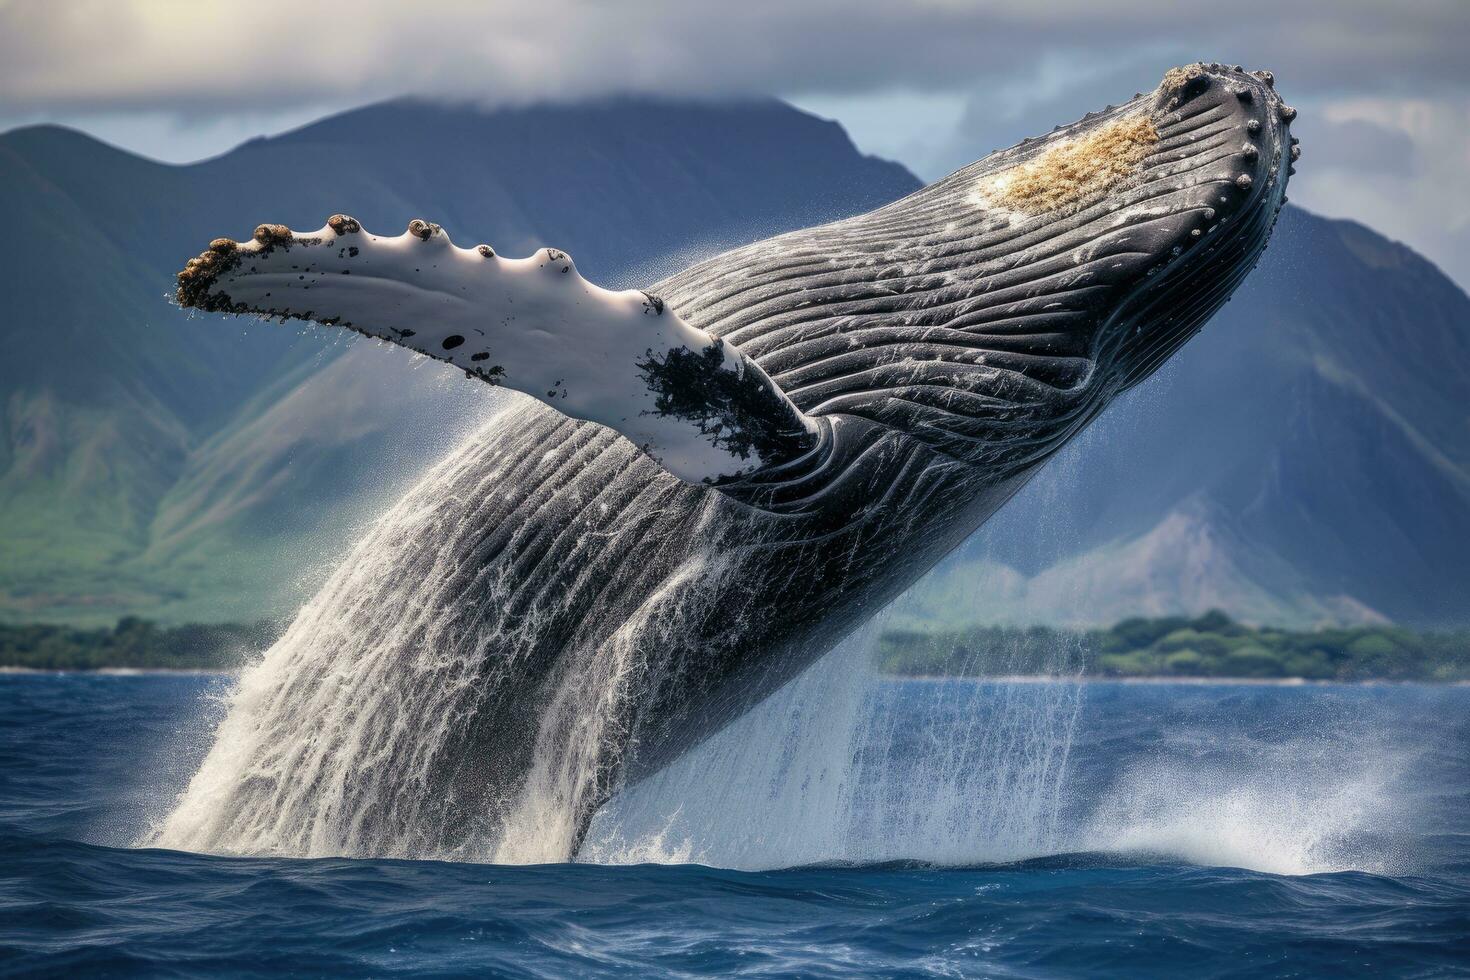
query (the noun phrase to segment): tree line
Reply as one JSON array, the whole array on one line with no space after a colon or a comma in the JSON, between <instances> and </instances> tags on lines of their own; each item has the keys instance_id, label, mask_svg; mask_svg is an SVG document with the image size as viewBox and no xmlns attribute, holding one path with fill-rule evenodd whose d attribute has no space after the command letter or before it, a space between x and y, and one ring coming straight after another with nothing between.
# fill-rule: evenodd
<instances>
[{"instance_id":1,"label":"tree line","mask_svg":"<svg viewBox=\"0 0 1470 980\"><path fill-rule=\"evenodd\" d=\"M1130 618L1106 629L1073 631L1041 626L1024 628L979 626L950 631L887 630L880 637L877 659L881 671L900 676L981 676L1083 673L1110 678L1150 677L1338 680L1391 680L1444 682L1470 680L1470 630L1421 632L1389 625L1299 630L1248 626L1216 610L1197 617ZM85 670L107 668L234 669L270 644L280 631L276 624L198 624L164 627L136 617L124 617L114 627L90 629L48 624L0 625L0 667L46 670Z\"/></svg>"},{"instance_id":2,"label":"tree line","mask_svg":"<svg viewBox=\"0 0 1470 980\"><path fill-rule=\"evenodd\" d=\"M267 624L191 624L165 628L136 617L125 617L112 627L88 629L48 624L0 625L0 667L25 668L41 670L87 670L107 668L166 669L231 669L266 647L277 631Z\"/></svg>"},{"instance_id":3,"label":"tree line","mask_svg":"<svg viewBox=\"0 0 1470 980\"><path fill-rule=\"evenodd\" d=\"M1299 630L1246 626L1217 610L1198 617L1129 618L1107 629L1069 631L1046 627L1023 628L982 626L943 632L889 630L880 637L878 658L882 671L903 676L981 676L1051 674L1083 671L1089 675L1115 678L1160 677L1335 680L1340 681L1383 680L1444 682L1470 680L1470 630L1423 632L1385 625Z\"/></svg>"}]
</instances>

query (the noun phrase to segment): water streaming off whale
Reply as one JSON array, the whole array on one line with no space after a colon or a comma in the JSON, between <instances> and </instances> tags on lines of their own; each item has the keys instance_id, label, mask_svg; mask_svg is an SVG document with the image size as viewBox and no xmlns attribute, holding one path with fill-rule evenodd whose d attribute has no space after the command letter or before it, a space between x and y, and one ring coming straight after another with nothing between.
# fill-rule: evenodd
<instances>
[{"instance_id":1,"label":"water streaming off whale","mask_svg":"<svg viewBox=\"0 0 1470 980\"><path fill-rule=\"evenodd\" d=\"M1050 664L1056 683L1010 680L992 684L927 684L924 710L887 698L887 686L871 665L881 621L860 631L747 716L654 776L616 796L595 818L582 853L585 859L610 863L692 861L723 867L758 869L838 861L856 863L914 860L956 865L1016 860L1064 851L1071 844L1061 821L1069 755L1083 694L1075 649L1057 649ZM985 664L1004 671L1004 661Z\"/></svg>"},{"instance_id":2,"label":"water streaming off whale","mask_svg":"<svg viewBox=\"0 0 1470 980\"><path fill-rule=\"evenodd\" d=\"M517 601L516 569L505 562L477 564L485 547L485 528L474 520L473 506L515 494L504 475L527 450L557 460L559 452L524 444L524 407L513 406L497 415L466 447L435 468L367 533L282 637L239 680L210 752L156 838L163 846L237 853L385 855L527 862L564 859L572 850L576 814L594 788L608 727L618 724L629 679L651 668L639 655L649 621L633 612L607 638L537 690L518 689L518 658L536 645L551 616L534 605L517 618L477 616L465 603L509 608ZM529 759L500 757L492 739L467 752L462 738L487 702L499 709L533 712L538 737ZM697 539L674 565L663 592L692 588L718 572ZM593 537L617 537L616 518L583 531ZM497 778L506 768L527 769L525 781ZM560 448L570 466L582 462L575 446ZM501 796L472 793L470 789L495 784Z\"/></svg>"},{"instance_id":3,"label":"water streaming off whale","mask_svg":"<svg viewBox=\"0 0 1470 980\"><path fill-rule=\"evenodd\" d=\"M649 629L675 628L653 616L628 615L602 646L575 660L540 692L517 687L516 652L535 645L548 617L527 614L511 632L465 631L453 571L474 559L483 536L464 513L469 501L512 492L500 482L518 449L514 433L525 424L525 406L512 403L373 526L282 638L240 676L205 761L152 839L162 847L244 854L387 856L525 863L565 860L573 851L580 812L594 794L631 687L652 684ZM655 840L672 835L707 858L742 864L924 854L937 859L971 853L977 835L1015 843L1015 853L1043 853L1078 697L1069 687L1003 697L1001 710L982 713L991 730L976 738L977 711L958 730L920 735L942 748L914 768L896 773L882 756L887 721L863 710L872 688L872 624L845 642L730 731L629 790L595 826L585 854L591 861L657 853ZM511 698L536 712L537 740L528 758L505 762L492 741L467 754L462 736L486 701L503 708ZM659 609L660 595L692 589L714 596L722 562L696 537L643 611ZM507 571L492 564L470 578L480 602L508 605L515 600ZM511 791L497 799L465 791L504 765L525 766L525 779L502 782ZM905 842L897 852L881 844L901 824ZM920 807L910 791L917 781L927 788ZM610 524L586 533L616 536Z\"/></svg>"}]
</instances>

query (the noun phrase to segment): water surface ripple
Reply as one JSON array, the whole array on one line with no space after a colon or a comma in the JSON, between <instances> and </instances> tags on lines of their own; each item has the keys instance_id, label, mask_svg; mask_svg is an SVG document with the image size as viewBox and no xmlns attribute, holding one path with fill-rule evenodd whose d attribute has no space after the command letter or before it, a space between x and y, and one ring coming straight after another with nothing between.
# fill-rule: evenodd
<instances>
[{"instance_id":1,"label":"water surface ripple","mask_svg":"<svg viewBox=\"0 0 1470 980\"><path fill-rule=\"evenodd\" d=\"M707 745L683 771L637 786L598 817L600 861L701 861L514 866L398 860L213 856L138 847L196 766L217 717L208 695L225 682L207 677L0 675L0 970L11 975L446 975L489 972L504 975L1100 976L1470 975L1470 688L876 682L846 695L857 720L822 743L761 765L735 745ZM956 753L940 732L971 740L1010 772L963 779L935 753ZM756 722L808 731L798 699ZM861 758L834 772L843 744Z\"/></svg>"}]
</instances>

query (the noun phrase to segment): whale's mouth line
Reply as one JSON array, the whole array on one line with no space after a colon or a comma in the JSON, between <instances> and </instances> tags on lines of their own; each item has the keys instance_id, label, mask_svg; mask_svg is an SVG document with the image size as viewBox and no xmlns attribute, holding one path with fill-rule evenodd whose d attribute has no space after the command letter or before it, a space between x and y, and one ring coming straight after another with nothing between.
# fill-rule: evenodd
<instances>
[{"instance_id":1,"label":"whale's mouth line","mask_svg":"<svg viewBox=\"0 0 1470 980\"><path fill-rule=\"evenodd\" d=\"M980 177L979 184L1031 166L1048 169L1047 158L1081 144L1086 157L1089 145L1128 142L1145 150L1126 155L1132 173L1110 173L1107 189L1083 186L1080 194L1065 200L1044 199L1049 206L1021 215L1020 234L991 242L989 248L1018 247L1023 238L1040 233L1058 242L1091 226L1098 232L1075 252L1097 249L1123 229L1140 230L1149 223L1194 219L1189 236L1156 253L1159 260L1131 285L1099 329L1091 360L1101 367L1117 356L1128 335L1127 326L1148 315L1163 315L1173 329L1160 332L1130 354L1131 364L1123 373L1125 387L1148 375L1207 319L1250 269L1286 200L1285 185L1299 151L1287 128L1296 113L1274 94L1274 80L1269 72L1245 73L1238 67L1202 64L1169 71L1159 89L1013 148L1025 157ZM1213 87L1227 90L1217 102L1190 112L1181 107ZM1096 138L1120 126L1128 128L1122 136ZM1055 256L1070 249L1060 246L1049 253ZM1107 252L1109 258L1122 258L1125 252ZM1027 242L1027 253L1042 243ZM1025 282L1041 281L1043 273Z\"/></svg>"},{"instance_id":2,"label":"whale's mouth line","mask_svg":"<svg viewBox=\"0 0 1470 980\"><path fill-rule=\"evenodd\" d=\"M1250 220L1239 224L1228 232L1212 253L1193 265L1181 263L1170 269L1159 281L1138 289L1115 313L1108 326L1125 325L1120 337L1126 340L1126 325L1134 319L1146 319L1151 312L1168 310L1163 314L1174 319L1171 329L1160 331L1147 343L1131 354L1132 364L1121 373L1119 381L1124 388L1130 387L1147 377L1203 326L1205 322L1253 268L1255 263L1246 259L1257 243L1269 235L1279 212L1279 204L1276 208L1257 206L1249 214Z\"/></svg>"},{"instance_id":3,"label":"whale's mouth line","mask_svg":"<svg viewBox=\"0 0 1470 980\"><path fill-rule=\"evenodd\" d=\"M1212 220L1154 269L1128 295L1099 332L1098 363L1122 362L1116 376L1125 389L1147 377L1199 330L1255 266L1286 199L1286 185L1300 151L1288 128L1297 113L1274 94L1274 80L1269 72L1244 74L1237 68L1229 69L1238 85L1232 90L1238 105L1255 109L1244 122L1246 138L1235 152L1216 158L1238 160L1241 166L1231 181L1211 180L1223 190L1207 216ZM1200 66L1170 72L1190 85L1212 72L1226 71L1222 65ZM1143 343L1128 351L1129 341L1142 336Z\"/></svg>"}]
</instances>

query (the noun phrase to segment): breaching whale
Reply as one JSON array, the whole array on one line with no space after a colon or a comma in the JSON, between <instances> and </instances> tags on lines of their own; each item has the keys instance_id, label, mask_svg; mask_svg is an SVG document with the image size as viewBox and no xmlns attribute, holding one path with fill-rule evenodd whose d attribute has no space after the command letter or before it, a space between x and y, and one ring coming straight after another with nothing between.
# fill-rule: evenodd
<instances>
[{"instance_id":1,"label":"breaching whale","mask_svg":"<svg viewBox=\"0 0 1470 980\"><path fill-rule=\"evenodd\" d=\"M574 855L593 812L623 781L641 779L761 701L907 587L990 516L1072 436L1198 332L1258 260L1281 206L1298 145L1270 73L1199 63L1167 72L1158 89L992 155L875 212L739 247L639 291L608 292L582 279L568 255L550 247L522 260L453 245L441 227L417 219L399 237L374 236L343 214L308 234L263 224L248 243L220 239L179 274L178 301L186 307L332 323L409 348L531 397L470 440L408 496L242 680L210 754L159 833L161 844L209 850L506 857L513 837L522 856L551 861Z\"/></svg>"}]
</instances>

